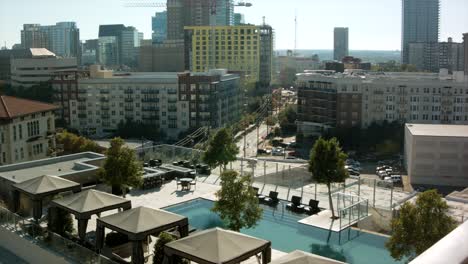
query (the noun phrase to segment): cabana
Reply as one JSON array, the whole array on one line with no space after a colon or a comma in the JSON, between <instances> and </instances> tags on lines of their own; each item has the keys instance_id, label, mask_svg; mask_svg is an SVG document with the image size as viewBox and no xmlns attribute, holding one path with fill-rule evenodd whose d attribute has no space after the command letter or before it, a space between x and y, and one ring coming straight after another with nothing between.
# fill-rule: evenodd
<instances>
[{"instance_id":1,"label":"cabana","mask_svg":"<svg viewBox=\"0 0 468 264\"><path fill-rule=\"evenodd\" d=\"M158 236L161 232L177 227L181 237L187 236L189 232L188 218L162 210L143 207L138 207L133 209L132 209L97 219L96 242L96 247L98 252L103 248L104 236L106 227L119 233L127 235L130 241L132 241L132 263L139 264L144 262L143 241L150 235Z\"/></svg>"},{"instance_id":2,"label":"cabana","mask_svg":"<svg viewBox=\"0 0 468 264\"><path fill-rule=\"evenodd\" d=\"M299 250L296 250L273 261L269 264L344 264L344 262L342 262L317 255L309 253L304 252Z\"/></svg>"},{"instance_id":3,"label":"cabana","mask_svg":"<svg viewBox=\"0 0 468 264\"><path fill-rule=\"evenodd\" d=\"M75 193L81 191L81 184L55 176L49 176L45 175L43 176L37 177L23 182L12 185L13 189L14 209L15 213L19 207L20 197L20 193L22 193L29 197L32 201L33 205L33 217L37 222L42 216L42 202L45 197L52 196L64 192L71 191Z\"/></svg>"},{"instance_id":4,"label":"cabana","mask_svg":"<svg viewBox=\"0 0 468 264\"><path fill-rule=\"evenodd\" d=\"M87 225L89 220L93 214L99 214L106 211L120 208L124 210L131 209L131 201L125 199L121 197L95 190L87 190L76 194L52 201L51 203L51 207L57 207L73 214L78 222L78 234L81 240L85 240Z\"/></svg>"},{"instance_id":5,"label":"cabana","mask_svg":"<svg viewBox=\"0 0 468 264\"><path fill-rule=\"evenodd\" d=\"M201 264L233 264L242 262L260 253L262 254L262 264L268 264L271 260L271 242L242 234L237 232L225 230L218 228L214 228L197 233L188 237L171 242L165 245L165 256L171 264L175 263L177 258L183 258Z\"/></svg>"}]
</instances>

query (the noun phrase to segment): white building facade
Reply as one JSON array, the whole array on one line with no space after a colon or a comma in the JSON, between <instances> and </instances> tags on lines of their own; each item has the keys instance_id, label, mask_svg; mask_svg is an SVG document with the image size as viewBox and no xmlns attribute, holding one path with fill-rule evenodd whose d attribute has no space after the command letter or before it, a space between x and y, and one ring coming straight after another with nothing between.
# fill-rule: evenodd
<instances>
[{"instance_id":1,"label":"white building facade","mask_svg":"<svg viewBox=\"0 0 468 264\"><path fill-rule=\"evenodd\" d=\"M412 184L428 185L435 186L445 186L464 187L468 186L468 148L468 126L456 125L438 125L416 124L407 124L405 128L405 166L407 170L409 178Z\"/></svg>"},{"instance_id":2,"label":"white building facade","mask_svg":"<svg viewBox=\"0 0 468 264\"><path fill-rule=\"evenodd\" d=\"M109 135L116 131L119 123L129 120L155 126L166 133L169 138L177 138L180 132L186 131L189 127L189 109L188 102L178 101L178 78L177 73L135 73L119 76L108 74L101 75L93 78L94 74L91 72L91 78L79 80L78 85L78 100L70 100L70 116L71 126L91 136Z\"/></svg>"},{"instance_id":3,"label":"white building facade","mask_svg":"<svg viewBox=\"0 0 468 264\"><path fill-rule=\"evenodd\" d=\"M42 82L48 82L56 71L72 71L77 69L77 58L64 58L58 57L53 53L43 48L31 48L31 58L11 59L11 82L12 86L18 86L29 87L40 84Z\"/></svg>"}]
</instances>

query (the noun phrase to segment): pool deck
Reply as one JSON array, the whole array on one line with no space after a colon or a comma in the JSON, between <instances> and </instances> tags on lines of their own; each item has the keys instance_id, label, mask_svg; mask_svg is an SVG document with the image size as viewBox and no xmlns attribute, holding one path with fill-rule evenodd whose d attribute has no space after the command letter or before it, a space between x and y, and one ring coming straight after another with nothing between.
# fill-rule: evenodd
<instances>
[{"instance_id":1,"label":"pool deck","mask_svg":"<svg viewBox=\"0 0 468 264\"><path fill-rule=\"evenodd\" d=\"M310 216L299 221L299 223L316 227L328 230L331 230L335 232L339 232L353 225L356 222L352 222L352 224L343 225L340 230L340 219L334 220L331 219L333 213L329 210L324 210L315 215ZM363 217L361 220L364 219Z\"/></svg>"}]
</instances>

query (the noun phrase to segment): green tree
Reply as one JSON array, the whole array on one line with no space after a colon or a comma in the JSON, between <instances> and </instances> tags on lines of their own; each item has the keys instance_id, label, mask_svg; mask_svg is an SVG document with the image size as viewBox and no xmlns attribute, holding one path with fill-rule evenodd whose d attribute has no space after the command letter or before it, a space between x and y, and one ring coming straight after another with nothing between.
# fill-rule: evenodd
<instances>
[{"instance_id":1,"label":"green tree","mask_svg":"<svg viewBox=\"0 0 468 264\"><path fill-rule=\"evenodd\" d=\"M222 128L215 133L213 137L209 140L207 149L203 156L203 161L213 168L219 166L220 166L220 170L225 169L227 164L232 161L236 161L236 156L239 152L239 150L235 143L232 135L230 130L226 128Z\"/></svg>"},{"instance_id":2,"label":"green tree","mask_svg":"<svg viewBox=\"0 0 468 264\"><path fill-rule=\"evenodd\" d=\"M297 127L296 125L297 115L297 111L295 107L290 105L283 110L279 113L278 118L281 129L285 132L296 132Z\"/></svg>"},{"instance_id":3,"label":"green tree","mask_svg":"<svg viewBox=\"0 0 468 264\"><path fill-rule=\"evenodd\" d=\"M258 199L255 192L251 186L252 181L250 175L239 176L237 172L228 169L221 174L221 189L216 194L217 200L214 204L212 211L217 213L226 224L228 228L234 231L240 231L241 228L250 228L256 225L257 222L261 219L263 210L259 206Z\"/></svg>"},{"instance_id":4,"label":"green tree","mask_svg":"<svg viewBox=\"0 0 468 264\"><path fill-rule=\"evenodd\" d=\"M430 190L418 195L415 204L406 201L401 207L398 217L393 219L391 224L392 230L392 235L386 244L387 249L389 250L392 257L398 260L405 258L411 259L419 255L429 248L434 244L453 230L456 226L456 222L447 214L449 209L447 203L443 200L442 196L438 194L436 190Z\"/></svg>"},{"instance_id":5,"label":"green tree","mask_svg":"<svg viewBox=\"0 0 468 264\"><path fill-rule=\"evenodd\" d=\"M319 183L326 184L328 189L329 203L333 219L338 218L335 216L331 194L331 183L344 182L349 175L345 168L345 162L347 155L342 151L338 141L334 138L327 140L319 138L315 143L311 151L309 165L309 170L312 174L314 180Z\"/></svg>"},{"instance_id":6,"label":"green tree","mask_svg":"<svg viewBox=\"0 0 468 264\"><path fill-rule=\"evenodd\" d=\"M95 142L91 140L77 135L69 132L65 130L65 131L57 134L56 138L57 144L62 145L63 150L63 154L71 154L90 151L93 152L102 153L104 152L104 148L100 146Z\"/></svg>"},{"instance_id":7,"label":"green tree","mask_svg":"<svg viewBox=\"0 0 468 264\"><path fill-rule=\"evenodd\" d=\"M165 232L162 232L158 237L158 239L154 247L154 250L153 263L157 264L161 263L162 264L164 259L165 254L164 253L164 246L168 243L176 240L173 236Z\"/></svg>"},{"instance_id":8,"label":"green tree","mask_svg":"<svg viewBox=\"0 0 468 264\"><path fill-rule=\"evenodd\" d=\"M106 151L107 157L103 167L99 172L99 176L103 181L112 186L112 192L115 194L121 194L121 192L125 198L125 192L128 187L137 187L141 185L142 181L142 166L136 159L135 152L131 149L124 146L124 141L120 138L115 138L110 141L110 148Z\"/></svg>"}]
</instances>

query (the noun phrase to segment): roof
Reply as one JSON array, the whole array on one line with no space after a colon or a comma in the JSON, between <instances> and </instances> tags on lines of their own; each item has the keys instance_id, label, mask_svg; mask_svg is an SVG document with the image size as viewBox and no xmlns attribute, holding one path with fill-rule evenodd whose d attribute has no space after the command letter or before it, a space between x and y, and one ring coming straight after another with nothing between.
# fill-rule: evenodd
<instances>
[{"instance_id":1,"label":"roof","mask_svg":"<svg viewBox=\"0 0 468 264\"><path fill-rule=\"evenodd\" d=\"M344 263L339 261L327 258L317 255L297 250L296 250L273 261L269 263L272 264L331 264Z\"/></svg>"},{"instance_id":2,"label":"roof","mask_svg":"<svg viewBox=\"0 0 468 264\"><path fill-rule=\"evenodd\" d=\"M81 173L98 171L100 165L92 165L95 164L100 164L100 161L105 159L104 155L91 152L80 153L74 154L31 161L11 164L9 165L0 166L0 177L10 182L19 183L45 175L64 177Z\"/></svg>"},{"instance_id":3,"label":"roof","mask_svg":"<svg viewBox=\"0 0 468 264\"><path fill-rule=\"evenodd\" d=\"M190 236L166 244L166 250L184 258L188 258L198 263L238 263L243 260L247 259L266 248L271 246L271 242L246 235L240 233L219 228L215 228L200 232Z\"/></svg>"},{"instance_id":4,"label":"roof","mask_svg":"<svg viewBox=\"0 0 468 264\"><path fill-rule=\"evenodd\" d=\"M36 57L56 57L56 54L52 52L45 48L30 48L30 51L33 58Z\"/></svg>"},{"instance_id":5,"label":"roof","mask_svg":"<svg viewBox=\"0 0 468 264\"><path fill-rule=\"evenodd\" d=\"M54 105L37 101L19 98L11 96L1 95L0 98L0 119L10 119L30 114L48 111L58 109L58 107Z\"/></svg>"},{"instance_id":6,"label":"roof","mask_svg":"<svg viewBox=\"0 0 468 264\"><path fill-rule=\"evenodd\" d=\"M103 192L91 189L78 193L56 200L52 201L52 203L67 210L72 212L77 215L90 215L101 212L118 208L122 207L131 208L131 201L118 196Z\"/></svg>"},{"instance_id":7,"label":"roof","mask_svg":"<svg viewBox=\"0 0 468 264\"><path fill-rule=\"evenodd\" d=\"M412 135L416 136L430 136L451 137L468 137L468 126L464 125L456 125L434 124L406 124L407 129L409 130Z\"/></svg>"},{"instance_id":8,"label":"roof","mask_svg":"<svg viewBox=\"0 0 468 264\"><path fill-rule=\"evenodd\" d=\"M43 196L54 193L58 193L63 192L69 190L75 190L81 189L81 184L55 176L50 176L45 175L20 183L13 185L14 188L32 196Z\"/></svg>"},{"instance_id":9,"label":"roof","mask_svg":"<svg viewBox=\"0 0 468 264\"><path fill-rule=\"evenodd\" d=\"M181 225L188 225L188 219L186 217L162 210L145 207L138 207L115 214L100 218L98 218L98 225L103 225L111 229L116 230L131 237L136 237L143 238L150 234L166 230L174 226Z\"/></svg>"}]
</instances>

